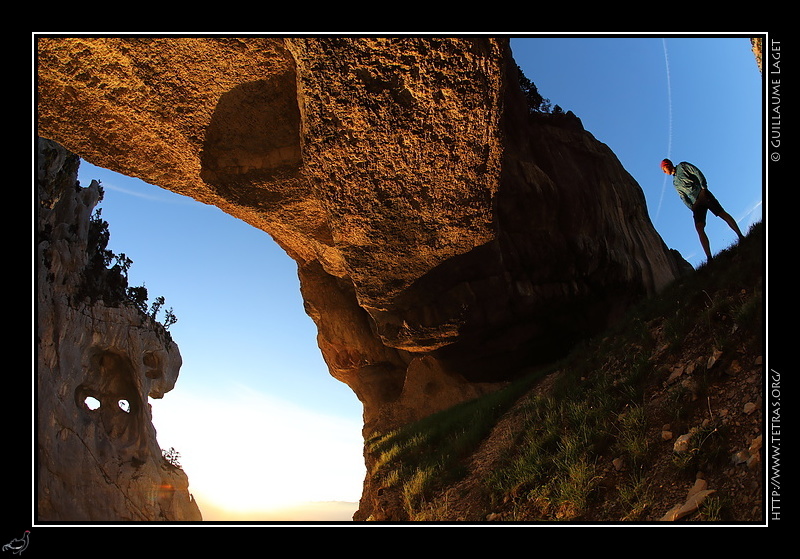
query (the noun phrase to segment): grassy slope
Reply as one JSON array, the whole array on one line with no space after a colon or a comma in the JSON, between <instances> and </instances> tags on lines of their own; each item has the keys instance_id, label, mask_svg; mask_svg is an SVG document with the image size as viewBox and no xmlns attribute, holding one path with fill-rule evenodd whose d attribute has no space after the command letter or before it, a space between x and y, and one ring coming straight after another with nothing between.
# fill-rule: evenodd
<instances>
[{"instance_id":1,"label":"grassy slope","mask_svg":"<svg viewBox=\"0 0 800 559\"><path fill-rule=\"evenodd\" d=\"M582 345L568 358L545 371L535 373L503 391L457 407L367 442L367 455L374 487L381 486L385 501L397 504L387 517L397 520L468 521L526 521L621 522L662 520L674 506L686 503L691 488L705 489L699 507L672 521L758 522L762 517L763 471L758 445L763 432L762 373L764 319L763 284L765 243L763 225L757 225L742 243L720 252L713 261L638 307L616 329Z\"/></svg>"}]
</instances>

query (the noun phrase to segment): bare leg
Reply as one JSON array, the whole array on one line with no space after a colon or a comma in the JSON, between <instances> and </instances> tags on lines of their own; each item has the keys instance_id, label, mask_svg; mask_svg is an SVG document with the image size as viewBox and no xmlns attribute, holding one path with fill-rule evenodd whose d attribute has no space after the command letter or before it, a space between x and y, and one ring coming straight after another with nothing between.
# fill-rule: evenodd
<instances>
[{"instance_id":1,"label":"bare leg","mask_svg":"<svg viewBox=\"0 0 800 559\"><path fill-rule=\"evenodd\" d=\"M702 246L707 257L707 259L709 262L712 258L708 236L705 232L705 224L696 223L695 226Z\"/></svg>"},{"instance_id":2,"label":"bare leg","mask_svg":"<svg viewBox=\"0 0 800 559\"><path fill-rule=\"evenodd\" d=\"M723 219L731 228L733 231L737 233L739 240L741 240L744 238L734 218L727 213L728 212L724 212L718 216Z\"/></svg>"}]
</instances>

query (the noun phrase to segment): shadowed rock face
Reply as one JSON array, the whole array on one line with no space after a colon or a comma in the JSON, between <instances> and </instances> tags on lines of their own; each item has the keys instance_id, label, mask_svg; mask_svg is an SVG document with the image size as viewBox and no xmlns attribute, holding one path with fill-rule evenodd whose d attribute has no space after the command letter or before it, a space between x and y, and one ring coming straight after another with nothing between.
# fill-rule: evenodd
<instances>
[{"instance_id":1,"label":"shadowed rock face","mask_svg":"<svg viewBox=\"0 0 800 559\"><path fill-rule=\"evenodd\" d=\"M592 138L574 115L529 115L516 79L516 69L506 40L486 38L425 39L251 38L55 38L38 40L39 132L89 161L216 206L270 234L297 261L305 309L319 327L318 344L333 376L349 385L364 404L365 433L391 428L496 387L524 369L556 358L578 340L606 326L634 300L657 291L679 274L679 264L651 226L642 191L606 146Z\"/></svg>"},{"instance_id":2,"label":"shadowed rock face","mask_svg":"<svg viewBox=\"0 0 800 559\"><path fill-rule=\"evenodd\" d=\"M39 203L36 228L37 314L37 503L36 518L40 521L150 521L202 520L200 512L189 492L187 474L163 458L152 422L148 397L161 398L174 387L182 361L177 347L157 324L131 306L108 304L98 291L87 291L85 278L90 267L91 239L90 216L101 195L96 181L86 188L76 187L78 159L53 142L40 139L38 155L37 196Z\"/></svg>"}]
</instances>

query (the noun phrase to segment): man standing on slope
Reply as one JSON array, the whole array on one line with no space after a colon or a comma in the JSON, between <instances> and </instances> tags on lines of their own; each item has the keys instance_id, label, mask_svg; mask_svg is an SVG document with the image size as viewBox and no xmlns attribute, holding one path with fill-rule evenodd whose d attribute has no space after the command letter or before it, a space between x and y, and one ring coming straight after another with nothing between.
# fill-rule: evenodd
<instances>
[{"instance_id":1,"label":"man standing on slope","mask_svg":"<svg viewBox=\"0 0 800 559\"><path fill-rule=\"evenodd\" d=\"M673 184L682 200L693 212L695 226L699 236L701 244L710 262L712 258L708 237L705 232L707 210L711 210L713 214L725 221L738 236L741 241L743 236L736 222L722 207L712 193L708 190L705 177L697 167L687 162L681 162L676 166L668 159L664 159L661 163L661 167L665 174L673 175Z\"/></svg>"}]
</instances>

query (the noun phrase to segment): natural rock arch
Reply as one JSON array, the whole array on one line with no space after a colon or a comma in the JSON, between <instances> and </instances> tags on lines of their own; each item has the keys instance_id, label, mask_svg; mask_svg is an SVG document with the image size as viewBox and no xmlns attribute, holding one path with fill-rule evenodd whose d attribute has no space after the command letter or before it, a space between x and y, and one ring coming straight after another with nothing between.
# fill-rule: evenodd
<instances>
[{"instance_id":1,"label":"natural rock arch","mask_svg":"<svg viewBox=\"0 0 800 559\"><path fill-rule=\"evenodd\" d=\"M332 376L348 384L364 404L365 433L391 428L492 389L530 365L550 360L580 338L604 328L633 301L660 289L680 273L681 261L664 244L650 223L641 189L605 145L592 138L574 114L529 115L507 40L484 37L431 38L119 37L41 37L37 39L38 132L91 162L212 205L270 234L297 263L305 309L318 326L318 343Z\"/></svg>"}]
</instances>

